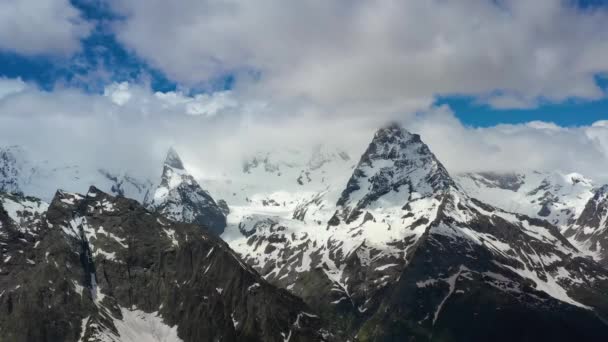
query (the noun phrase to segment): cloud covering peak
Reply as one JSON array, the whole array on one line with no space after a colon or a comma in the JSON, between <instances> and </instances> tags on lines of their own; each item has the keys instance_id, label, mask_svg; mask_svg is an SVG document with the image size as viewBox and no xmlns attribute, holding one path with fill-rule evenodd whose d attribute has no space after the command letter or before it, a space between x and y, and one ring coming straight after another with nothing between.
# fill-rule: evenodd
<instances>
[{"instance_id":1,"label":"cloud covering peak","mask_svg":"<svg viewBox=\"0 0 608 342\"><path fill-rule=\"evenodd\" d=\"M181 101L173 101L174 93L158 93L140 85L114 84L107 89L120 89L121 99L128 98L126 102L116 103L116 94L110 90L104 95L88 94L69 88L49 92L14 81L11 94L0 98L0 146L20 145L28 149L34 158L120 170L155 178L168 148L174 146L186 164L201 178L222 177L226 172L240 170L244 159L260 151L270 151L279 148L310 148L318 144L334 146L354 156L360 155L378 127L389 121L384 117L335 117L319 115L316 111L301 110L293 115L285 112L287 107L259 103L231 93L209 94L203 97L180 94ZM565 127L545 122L478 128L464 126L447 106L434 106L416 114L402 115L398 120L409 130L419 134L451 172L490 170L520 170L525 169L575 171L600 181L608 182L608 125L600 121L591 126ZM218 108L214 115L187 115L182 103L195 103L201 107ZM225 96L230 96L230 106L225 105Z\"/></svg>"},{"instance_id":2,"label":"cloud covering peak","mask_svg":"<svg viewBox=\"0 0 608 342\"><path fill-rule=\"evenodd\" d=\"M604 7L583 8L574 1L550 0L527 1L505 0L424 1L406 0L368 1L299 1L288 4L277 0L185 0L169 2L158 0L13 0L0 3L0 36L0 52L34 57L47 54L77 70L87 57L101 61L90 70L85 62L84 74L42 89L19 78L0 78L0 145L23 145L38 159L60 159L67 163L100 164L154 177L168 147L173 145L198 177L220 177L227 168L238 170L244 157L262 150L330 144L355 156L362 152L378 127L395 120L421 135L451 172L526 169L575 171L608 183L608 124L604 121L577 127L563 127L548 120L480 128L465 126L448 106L437 104L442 97L465 96L477 105L498 109L531 109L549 103L596 101L607 98L601 83L608 71L608 29L608 10ZM146 73L158 72L172 84L170 90L151 87ZM103 83L75 89L90 74ZM82 9L101 5L108 17ZM28 13L36 17L35 22L28 21Z\"/></svg>"}]
</instances>

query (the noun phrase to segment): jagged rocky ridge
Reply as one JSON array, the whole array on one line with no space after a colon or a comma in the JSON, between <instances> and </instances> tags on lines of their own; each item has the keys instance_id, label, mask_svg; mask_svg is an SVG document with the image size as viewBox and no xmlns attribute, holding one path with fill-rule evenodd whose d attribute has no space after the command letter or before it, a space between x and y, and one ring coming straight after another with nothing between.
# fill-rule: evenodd
<instances>
[{"instance_id":1,"label":"jagged rocky ridge","mask_svg":"<svg viewBox=\"0 0 608 342\"><path fill-rule=\"evenodd\" d=\"M0 341L220 341L319 341L329 334L322 329L321 322L302 301L287 292L270 285L240 259L223 241L191 224L179 223L147 210L134 200L111 196L92 187L86 195L58 191L49 207L35 198L4 194L0 196L0 243L2 250L0 267Z\"/></svg>"},{"instance_id":2,"label":"jagged rocky ridge","mask_svg":"<svg viewBox=\"0 0 608 342\"><path fill-rule=\"evenodd\" d=\"M393 124L378 131L354 171L331 214L317 216L327 218L324 225L304 222L310 208L315 208L320 201L317 197L300 207L292 219L262 214L249 218L237 225L242 238L233 238L228 242L268 280L300 296L333 325L334 329L346 339L375 340L511 340L551 337L560 340L584 337L599 341L607 333L606 316L608 312L608 272L581 253L564 238L556 227L545 221L503 211L470 197L458 186L420 138ZM480 324L486 328L469 328Z\"/></svg>"}]
</instances>

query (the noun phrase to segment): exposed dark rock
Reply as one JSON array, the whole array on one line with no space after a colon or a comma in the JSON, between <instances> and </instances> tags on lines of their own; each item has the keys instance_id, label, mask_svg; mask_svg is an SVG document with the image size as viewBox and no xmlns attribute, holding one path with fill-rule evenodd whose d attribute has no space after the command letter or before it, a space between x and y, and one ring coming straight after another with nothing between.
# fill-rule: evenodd
<instances>
[{"instance_id":1,"label":"exposed dark rock","mask_svg":"<svg viewBox=\"0 0 608 342\"><path fill-rule=\"evenodd\" d=\"M321 328L321 323L302 301L285 291L271 286L252 269L240 260L223 241L203 231L197 225L174 222L145 209L134 200L111 196L92 187L86 196L58 192L46 213L46 219L31 227L30 233L21 233L5 210L0 210L1 231L12 231L4 241L11 248L3 253L11 258L2 265L3 273L0 277L0 328L2 341L95 341L120 340L119 334L126 328L120 322L132 316L156 317L168 327L177 327L175 333L184 341L283 341L289 337L293 341L319 341L330 335ZM142 319L140 329L153 328Z\"/></svg>"},{"instance_id":2,"label":"exposed dark rock","mask_svg":"<svg viewBox=\"0 0 608 342\"><path fill-rule=\"evenodd\" d=\"M230 212L230 209L226 201L222 199L221 199L217 201L217 204L220 209L224 215L224 216L228 216Z\"/></svg>"}]
</instances>

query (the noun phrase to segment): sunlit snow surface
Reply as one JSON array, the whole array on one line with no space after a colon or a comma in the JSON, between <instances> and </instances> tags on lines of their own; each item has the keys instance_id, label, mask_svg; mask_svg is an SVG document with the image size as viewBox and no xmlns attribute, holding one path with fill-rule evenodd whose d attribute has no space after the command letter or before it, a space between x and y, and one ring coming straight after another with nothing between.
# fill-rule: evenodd
<instances>
[{"instance_id":1,"label":"sunlit snow surface","mask_svg":"<svg viewBox=\"0 0 608 342\"><path fill-rule=\"evenodd\" d=\"M608 233L608 212L599 212L606 209L599 208L595 214L601 216L597 222L591 226L583 222L577 222L583 211L600 187L591 180L577 173L570 173L529 171L514 173L499 173L485 172L461 174L456 177L458 184L472 196L478 198L487 203L510 212L519 213L546 220L557 226L573 245L586 254L599 261L608 256L608 249L600 243ZM598 198L598 203L604 202L605 207L608 202Z\"/></svg>"},{"instance_id":2,"label":"sunlit snow surface","mask_svg":"<svg viewBox=\"0 0 608 342\"><path fill-rule=\"evenodd\" d=\"M184 342L178 337L177 330L177 326L172 327L165 324L160 316L156 312L148 313L137 309L131 310L120 307L121 319L112 317L112 322L116 328L116 332L106 328L97 323L92 323L89 316L82 320L82 334L79 341L86 342L84 338L84 334L89 326L99 329L89 337L93 337L95 341L105 342Z\"/></svg>"},{"instance_id":3,"label":"sunlit snow surface","mask_svg":"<svg viewBox=\"0 0 608 342\"><path fill-rule=\"evenodd\" d=\"M535 173L527 177L535 179L516 191L475 186L472 176L459 176L458 181L465 184L451 183L451 179L443 179L443 167L427 156L418 143L400 149L402 155L397 166L394 160L386 160L381 157L359 166L358 189L352 191L340 205L336 205L353 172L354 161L335 158L309 173L311 181L301 184L297 181L307 167L307 156L298 161L292 154L289 162L275 161L280 155L264 154L254 167L249 166L238 180L208 181L203 184L215 198L223 198L230 204L228 227L222 236L233 248L268 279L291 289L298 274L320 266L339 289L349 296L349 280L342 261L355 252L363 268L368 265L376 273L368 274L366 280L379 288L396 279L391 269L399 270L406 266L409 253L417 241L426 232L465 240L488 249L496 255L521 265L521 268L499 264L506 272L513 272L534 282L538 290L543 291L557 299L581 307L586 307L568 296L564 284L578 284L582 280L563 267L555 266L565 256L582 256L580 252L560 240L545 227L537 226L513 214L499 210L488 211L476 204L462 188L469 190L483 200L495 197L504 200L496 205L507 210L534 204L531 192L544 190L554 184L547 185L543 180L549 176ZM566 213L561 209L570 208L574 214L579 213L591 195L592 183L579 175L555 175L556 186L552 188L559 200L552 203L557 214L550 217L558 223L567 221ZM530 239L551 247L549 254L538 253L531 245L518 246L487 233L482 233L469 228L467 224L481 215L509 222ZM429 226L437 217L441 202L438 192L450 198L441 214L452 218L454 223L435 225L429 232ZM373 177L383 177L387 184L408 184L394 187L366 201L376 189L378 183L373 183ZM327 225L334 214L347 216L355 207L363 212L348 222L343 219L336 225ZM385 146L385 152L378 152L381 156L392 154L392 146ZM510 191L510 197L504 195L505 191ZM505 278L497 274L493 279ZM364 305L358 310L366 311Z\"/></svg>"},{"instance_id":4,"label":"sunlit snow surface","mask_svg":"<svg viewBox=\"0 0 608 342\"><path fill-rule=\"evenodd\" d=\"M586 203L593 195L594 183L580 174L574 173L567 174L556 172L550 172L528 171L530 172L506 173L469 173L456 176L458 183L470 195L492 205L508 211L545 219L563 230L570 224L572 220L580 215ZM505 184L505 176L509 180L511 184Z\"/></svg>"},{"instance_id":5,"label":"sunlit snow surface","mask_svg":"<svg viewBox=\"0 0 608 342\"><path fill-rule=\"evenodd\" d=\"M38 226L43 215L48 208L48 204L42 201L32 198L19 199L17 197L5 194L0 194L0 205L7 213L9 218L14 222L15 222L19 230L24 233L36 233L31 230Z\"/></svg>"}]
</instances>

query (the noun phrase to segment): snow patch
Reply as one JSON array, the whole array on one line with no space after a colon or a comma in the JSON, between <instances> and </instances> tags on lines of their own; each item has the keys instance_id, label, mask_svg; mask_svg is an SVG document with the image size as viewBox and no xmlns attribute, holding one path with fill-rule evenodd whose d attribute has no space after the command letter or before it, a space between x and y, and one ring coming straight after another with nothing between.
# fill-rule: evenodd
<instances>
[{"instance_id":1,"label":"snow patch","mask_svg":"<svg viewBox=\"0 0 608 342\"><path fill-rule=\"evenodd\" d=\"M122 320L114 319L114 324L117 329L120 342L184 342L178 337L177 330L177 326L172 327L164 323L158 312L147 313L140 310L129 310L121 307Z\"/></svg>"}]
</instances>

